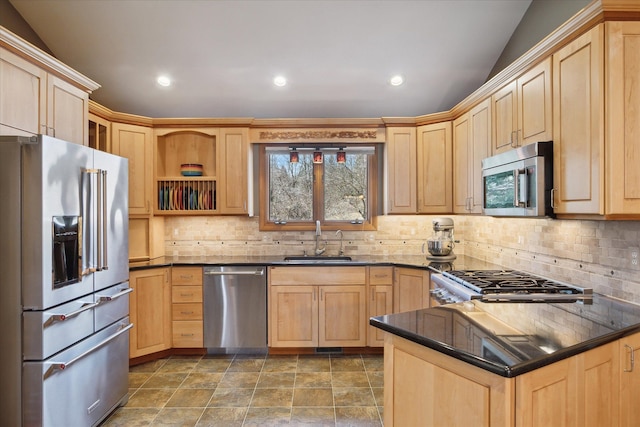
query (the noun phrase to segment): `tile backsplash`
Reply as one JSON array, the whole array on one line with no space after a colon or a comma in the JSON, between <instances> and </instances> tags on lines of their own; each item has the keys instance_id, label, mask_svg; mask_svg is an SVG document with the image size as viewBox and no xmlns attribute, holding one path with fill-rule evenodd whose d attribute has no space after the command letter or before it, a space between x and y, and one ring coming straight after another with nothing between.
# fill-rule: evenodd
<instances>
[{"instance_id":1,"label":"tile backsplash","mask_svg":"<svg viewBox=\"0 0 640 427\"><path fill-rule=\"evenodd\" d=\"M640 303L640 221L602 221L502 218L479 216L450 216L455 222L456 253L463 254L497 263L507 268L521 269L584 287L591 287L597 292ZM236 256L295 255L314 252L315 233L311 231L297 232L259 232L257 218L217 216L213 217L173 217L165 219L165 253L171 256L230 255ZM437 216L379 216L377 231L345 231L343 242L346 255L421 255L423 244L432 232L431 220ZM339 248L339 238L334 231L323 231L321 239L327 241L327 255L336 255Z\"/></svg>"}]
</instances>

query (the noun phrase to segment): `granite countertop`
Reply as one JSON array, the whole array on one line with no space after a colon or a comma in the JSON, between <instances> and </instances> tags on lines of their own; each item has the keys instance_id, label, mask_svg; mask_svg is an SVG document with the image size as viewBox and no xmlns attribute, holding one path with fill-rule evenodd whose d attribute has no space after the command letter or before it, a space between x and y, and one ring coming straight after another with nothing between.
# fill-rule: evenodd
<instances>
[{"instance_id":1,"label":"granite countertop","mask_svg":"<svg viewBox=\"0 0 640 427\"><path fill-rule=\"evenodd\" d=\"M594 293L593 303L484 303L476 301L469 301L409 312L379 316L370 319L370 324L378 328L505 377L514 377L640 331L640 306Z\"/></svg>"},{"instance_id":2,"label":"granite countertop","mask_svg":"<svg viewBox=\"0 0 640 427\"><path fill-rule=\"evenodd\" d=\"M177 266L238 265L306 265L311 266L334 265L380 265L430 269L434 271L446 271L454 269L499 269L499 266L471 257L462 255L450 262L441 262L428 260L425 255L394 255L390 256L384 255L377 256L363 255L354 255L351 262L340 262L324 261L320 264L306 264L284 261L284 255L262 256L192 256L160 257L149 260L134 262L130 262L130 270L137 270L160 267Z\"/></svg>"}]
</instances>

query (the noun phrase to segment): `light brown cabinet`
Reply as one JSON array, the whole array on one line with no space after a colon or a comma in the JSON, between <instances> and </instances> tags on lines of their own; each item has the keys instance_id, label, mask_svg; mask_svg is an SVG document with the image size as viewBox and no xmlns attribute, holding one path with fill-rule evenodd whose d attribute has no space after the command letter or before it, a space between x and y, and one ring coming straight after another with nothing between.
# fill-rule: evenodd
<instances>
[{"instance_id":1,"label":"light brown cabinet","mask_svg":"<svg viewBox=\"0 0 640 427\"><path fill-rule=\"evenodd\" d=\"M248 128L213 128L196 127L183 129L167 128L154 129L156 144L155 171L154 212L159 215L248 214ZM191 175L182 176L181 164L202 164L202 176Z\"/></svg>"},{"instance_id":2,"label":"light brown cabinet","mask_svg":"<svg viewBox=\"0 0 640 427\"><path fill-rule=\"evenodd\" d=\"M395 214L417 213L417 167L416 158L417 154L416 137L416 127L387 127L386 155L388 180L386 213Z\"/></svg>"},{"instance_id":3,"label":"light brown cabinet","mask_svg":"<svg viewBox=\"0 0 640 427\"><path fill-rule=\"evenodd\" d=\"M130 295L130 322L134 325L130 333L130 358L142 356L171 348L172 344L171 316L171 285L169 268L159 268L155 269L130 271L130 285L133 291Z\"/></svg>"},{"instance_id":4,"label":"light brown cabinet","mask_svg":"<svg viewBox=\"0 0 640 427\"><path fill-rule=\"evenodd\" d=\"M640 394L640 363L637 358L640 353L640 333L639 333L618 340L619 359L620 385L619 397L620 407L620 427L631 427L640 425L640 411L638 411L638 397Z\"/></svg>"},{"instance_id":5,"label":"light brown cabinet","mask_svg":"<svg viewBox=\"0 0 640 427\"><path fill-rule=\"evenodd\" d=\"M370 266L368 274L368 317L373 317L393 313L393 267L375 266ZM384 344L384 332L377 328L368 325L367 341L367 345L371 347L382 347Z\"/></svg>"},{"instance_id":6,"label":"light brown cabinet","mask_svg":"<svg viewBox=\"0 0 640 427\"><path fill-rule=\"evenodd\" d=\"M86 124L88 116L88 91L48 72L42 67L0 47L0 104L0 135L27 135L44 134L86 146L88 140Z\"/></svg>"},{"instance_id":7,"label":"light brown cabinet","mask_svg":"<svg viewBox=\"0 0 640 427\"><path fill-rule=\"evenodd\" d=\"M407 268L395 267L394 269L393 304L394 308L393 312L403 312L417 310L430 307L430 274L428 270Z\"/></svg>"},{"instance_id":8,"label":"light brown cabinet","mask_svg":"<svg viewBox=\"0 0 640 427\"><path fill-rule=\"evenodd\" d=\"M600 24L562 48L553 55L553 88L554 110L553 114L554 168L554 196L553 205L555 214L604 214L604 106L604 66L603 61L604 25Z\"/></svg>"},{"instance_id":9,"label":"light brown cabinet","mask_svg":"<svg viewBox=\"0 0 640 427\"><path fill-rule=\"evenodd\" d=\"M491 99L488 98L477 105L468 112L453 121L453 193L454 213L481 213L483 197L481 161L490 155L491 149L491 122L492 118Z\"/></svg>"},{"instance_id":10,"label":"light brown cabinet","mask_svg":"<svg viewBox=\"0 0 640 427\"><path fill-rule=\"evenodd\" d=\"M543 61L497 91L491 96L493 117L492 128L492 155L497 154L521 146L540 141L548 141L552 139L552 108L551 57Z\"/></svg>"},{"instance_id":11,"label":"light brown cabinet","mask_svg":"<svg viewBox=\"0 0 640 427\"><path fill-rule=\"evenodd\" d=\"M453 149L452 126L451 121L417 127L417 209L418 213L450 213L453 209L453 178L452 163Z\"/></svg>"},{"instance_id":12,"label":"light brown cabinet","mask_svg":"<svg viewBox=\"0 0 640 427\"><path fill-rule=\"evenodd\" d=\"M152 129L148 127L113 122L112 127L112 153L127 158L129 162L129 215L150 215L152 211L151 207L152 199L153 159L152 134Z\"/></svg>"},{"instance_id":13,"label":"light brown cabinet","mask_svg":"<svg viewBox=\"0 0 640 427\"><path fill-rule=\"evenodd\" d=\"M384 400L384 427L418 426L437 427L442 426L513 427L514 384L512 379L504 378L428 348L387 333L385 341Z\"/></svg>"},{"instance_id":14,"label":"light brown cabinet","mask_svg":"<svg viewBox=\"0 0 640 427\"><path fill-rule=\"evenodd\" d=\"M92 148L107 152L111 152L111 123L107 120L89 112L88 119L88 146Z\"/></svg>"},{"instance_id":15,"label":"light brown cabinet","mask_svg":"<svg viewBox=\"0 0 640 427\"><path fill-rule=\"evenodd\" d=\"M221 172L220 197L220 213L227 214L244 215L248 214L248 173L249 167L247 162L249 142L249 133L248 128L221 128L220 133L219 155Z\"/></svg>"},{"instance_id":16,"label":"light brown cabinet","mask_svg":"<svg viewBox=\"0 0 640 427\"><path fill-rule=\"evenodd\" d=\"M270 267L269 275L269 346L274 347L335 347L366 346L366 284L365 267L337 267L333 268L295 267Z\"/></svg>"},{"instance_id":17,"label":"light brown cabinet","mask_svg":"<svg viewBox=\"0 0 640 427\"><path fill-rule=\"evenodd\" d=\"M385 338L385 356L391 356L385 362L385 426L417 425L436 426L515 426L519 427L550 426L576 427L589 426L634 426L638 424L635 406L640 385L640 375L634 365L632 353L640 348L640 334L632 335L512 378L505 378L388 333ZM460 400L465 401L465 411L459 411Z\"/></svg>"},{"instance_id":18,"label":"light brown cabinet","mask_svg":"<svg viewBox=\"0 0 640 427\"><path fill-rule=\"evenodd\" d=\"M201 267L172 267L171 277L172 287L172 348L203 348L203 272Z\"/></svg>"},{"instance_id":19,"label":"light brown cabinet","mask_svg":"<svg viewBox=\"0 0 640 427\"><path fill-rule=\"evenodd\" d=\"M607 22L605 26L606 32L606 42L605 63L607 68L606 103L605 151L606 169L606 214L612 218L624 218L632 215L637 219L640 214L640 90L640 35L640 22Z\"/></svg>"},{"instance_id":20,"label":"light brown cabinet","mask_svg":"<svg viewBox=\"0 0 640 427\"><path fill-rule=\"evenodd\" d=\"M523 427L546 426L614 426L618 425L618 398L619 392L618 343L614 342L558 362L514 378L516 382L516 425Z\"/></svg>"},{"instance_id":21,"label":"light brown cabinet","mask_svg":"<svg viewBox=\"0 0 640 427\"><path fill-rule=\"evenodd\" d=\"M131 261L145 260L159 256L164 253L164 221L162 217L153 217L151 204L153 199L153 158L152 131L149 127L112 122L111 127L111 152L129 159L129 256Z\"/></svg>"}]
</instances>

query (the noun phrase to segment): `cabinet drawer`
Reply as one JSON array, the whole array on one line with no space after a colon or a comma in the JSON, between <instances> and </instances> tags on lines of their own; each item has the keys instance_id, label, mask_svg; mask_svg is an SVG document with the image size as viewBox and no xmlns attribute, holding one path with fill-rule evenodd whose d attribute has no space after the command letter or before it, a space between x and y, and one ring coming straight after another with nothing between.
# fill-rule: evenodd
<instances>
[{"instance_id":1,"label":"cabinet drawer","mask_svg":"<svg viewBox=\"0 0 640 427\"><path fill-rule=\"evenodd\" d=\"M203 271L201 267L173 267L171 275L172 279L172 285L182 286L184 285L189 286L193 286L202 285L203 281Z\"/></svg>"},{"instance_id":2,"label":"cabinet drawer","mask_svg":"<svg viewBox=\"0 0 640 427\"><path fill-rule=\"evenodd\" d=\"M271 267L269 271L269 278L271 285L289 285L293 286L300 285L362 285L366 283L366 268L361 266L347 267L338 266L324 267L304 267L297 266L293 267Z\"/></svg>"},{"instance_id":3,"label":"cabinet drawer","mask_svg":"<svg viewBox=\"0 0 640 427\"><path fill-rule=\"evenodd\" d=\"M203 307L202 303L179 303L175 304L172 304L172 321L195 320L203 320Z\"/></svg>"},{"instance_id":4,"label":"cabinet drawer","mask_svg":"<svg viewBox=\"0 0 640 427\"><path fill-rule=\"evenodd\" d=\"M173 348L203 348L203 321L173 321L172 326L173 332L172 336Z\"/></svg>"},{"instance_id":5,"label":"cabinet drawer","mask_svg":"<svg viewBox=\"0 0 640 427\"><path fill-rule=\"evenodd\" d=\"M369 285L388 285L393 284L393 267L379 267L371 266L369 272Z\"/></svg>"},{"instance_id":6,"label":"cabinet drawer","mask_svg":"<svg viewBox=\"0 0 640 427\"><path fill-rule=\"evenodd\" d=\"M201 286L179 286L177 287L172 287L172 303L198 302L203 302L203 292Z\"/></svg>"}]
</instances>

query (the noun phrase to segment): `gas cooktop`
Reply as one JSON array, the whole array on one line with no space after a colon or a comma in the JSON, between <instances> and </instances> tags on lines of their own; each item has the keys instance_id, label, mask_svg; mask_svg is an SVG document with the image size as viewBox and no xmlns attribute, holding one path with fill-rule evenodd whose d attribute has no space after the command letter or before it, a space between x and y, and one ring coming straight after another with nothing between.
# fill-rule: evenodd
<instances>
[{"instance_id":1,"label":"gas cooktop","mask_svg":"<svg viewBox=\"0 0 640 427\"><path fill-rule=\"evenodd\" d=\"M517 300L521 301L536 300L560 300L568 298L573 301L577 299L583 300L591 298L592 290L577 287L517 270L452 270L441 273L447 278L477 293L482 300Z\"/></svg>"}]
</instances>

